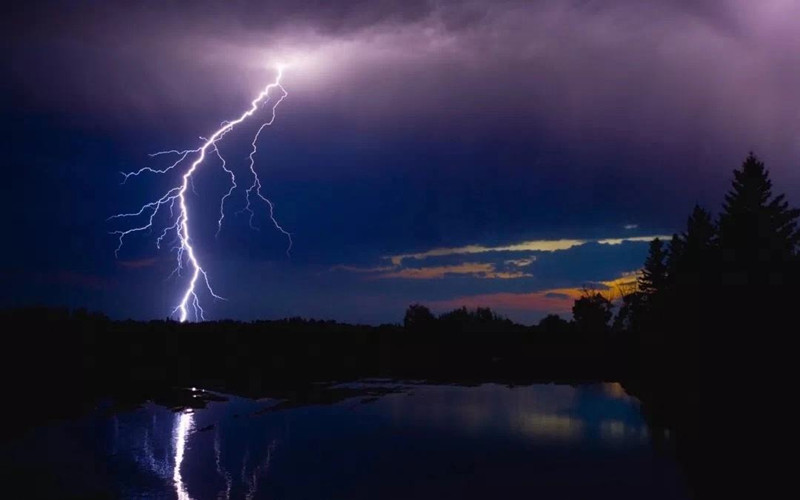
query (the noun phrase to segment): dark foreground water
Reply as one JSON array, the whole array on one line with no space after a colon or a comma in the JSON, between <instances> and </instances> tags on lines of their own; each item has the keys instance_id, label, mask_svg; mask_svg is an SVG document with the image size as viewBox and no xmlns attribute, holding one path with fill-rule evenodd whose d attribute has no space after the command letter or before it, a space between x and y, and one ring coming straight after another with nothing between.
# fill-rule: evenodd
<instances>
[{"instance_id":1,"label":"dark foreground water","mask_svg":"<svg viewBox=\"0 0 800 500\"><path fill-rule=\"evenodd\" d=\"M549 384L513 387L492 384L470 387L371 382L349 387L397 391L379 396L356 395L334 404L298 406L230 397L227 402L210 402L205 409L173 411L150 404L136 410L113 414L102 411L78 420L41 427L1 444L4 460L5 487L25 493L17 498L344 499L506 499L510 498L565 499L675 499L687 497L683 476L669 453L653 451L648 428L640 417L636 401L626 396L617 384L574 386Z\"/></svg>"}]
</instances>

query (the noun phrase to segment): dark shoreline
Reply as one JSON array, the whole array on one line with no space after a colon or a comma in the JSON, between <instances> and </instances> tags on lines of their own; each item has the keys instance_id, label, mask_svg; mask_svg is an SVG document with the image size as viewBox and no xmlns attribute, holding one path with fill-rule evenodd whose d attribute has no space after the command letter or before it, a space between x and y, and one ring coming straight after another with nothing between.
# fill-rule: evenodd
<instances>
[{"instance_id":1,"label":"dark shoreline","mask_svg":"<svg viewBox=\"0 0 800 500\"><path fill-rule=\"evenodd\" d=\"M618 381L628 394L640 401L642 414L652 430L653 446L664 448L658 437L668 428L676 457L684 469L695 498L717 498L750 485L763 489L757 467L764 467L772 458L756 452L766 449L759 440L766 417L741 407L738 390L756 385L756 379L739 386L723 372L700 379L690 369L682 376L663 377L651 366L640 364L636 346L626 337L618 337L553 334L534 328L506 324L496 331L444 329L410 331L395 325L376 327L344 325L332 322L293 320L249 323L229 322L182 324L170 321L116 322L99 315L48 309L6 311L0 319L11 334L6 340L2 363L7 401L14 401L17 410L10 414L15 432L5 439L56 419L71 418L94 410L102 402L112 401L108 411L132 409L150 400L172 409L202 404L191 392L178 389L196 387L244 397L283 399L286 405L327 404L358 395L349 391L331 392L326 382L351 382L371 378L423 381L434 384L475 385L485 383L524 385L536 383L575 384ZM759 403L770 402L780 387L761 392Z\"/></svg>"}]
</instances>

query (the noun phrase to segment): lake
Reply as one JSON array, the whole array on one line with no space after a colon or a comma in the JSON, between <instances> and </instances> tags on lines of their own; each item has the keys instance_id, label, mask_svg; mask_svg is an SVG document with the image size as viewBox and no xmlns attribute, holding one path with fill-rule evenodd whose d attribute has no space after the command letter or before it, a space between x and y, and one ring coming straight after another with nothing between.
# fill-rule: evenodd
<instances>
[{"instance_id":1,"label":"lake","mask_svg":"<svg viewBox=\"0 0 800 500\"><path fill-rule=\"evenodd\" d=\"M505 386L496 384L463 386L384 381L366 381L329 387L340 395L322 403L227 397L224 401L209 401L204 408L172 410L150 403L139 408L112 412L103 407L84 417L29 430L2 443L5 474L30 497L53 498L222 499L450 499L523 498L552 499L687 499L686 480L670 452L653 449L651 432L640 415L637 401L627 396L618 384ZM202 398L210 393L193 388L195 397Z\"/></svg>"}]
</instances>

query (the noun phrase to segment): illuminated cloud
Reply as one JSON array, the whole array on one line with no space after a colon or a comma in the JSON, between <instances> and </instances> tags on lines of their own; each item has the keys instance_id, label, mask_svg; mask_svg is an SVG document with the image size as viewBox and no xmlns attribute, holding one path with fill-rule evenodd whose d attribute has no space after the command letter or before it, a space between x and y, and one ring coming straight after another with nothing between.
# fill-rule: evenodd
<instances>
[{"instance_id":1,"label":"illuminated cloud","mask_svg":"<svg viewBox=\"0 0 800 500\"><path fill-rule=\"evenodd\" d=\"M469 245L461 247L437 248L423 252L385 256L383 259L390 261L390 266L361 267L350 265L338 265L331 267L329 271L341 271L362 274L374 279L398 279L419 280L440 279L453 276L466 276L482 279L510 280L533 277L533 273L521 271L538 260L535 254L515 259L506 259L495 262L491 261L478 262L474 261L446 264L408 266L409 261L417 262L428 260L464 256L490 255L495 253L534 252L551 253L573 249L591 243L606 245L619 245L625 242L648 242L657 237L666 238L665 236L636 236L624 238L611 238L595 240L575 239L545 240L533 240L499 246ZM616 280L601 282L586 282L585 286L606 293L618 293L623 281L630 281L632 274L628 273ZM561 298L551 295L541 297L548 300ZM575 295L571 292L567 296L571 298ZM624 285L629 289L629 284Z\"/></svg>"},{"instance_id":2,"label":"illuminated cloud","mask_svg":"<svg viewBox=\"0 0 800 500\"><path fill-rule=\"evenodd\" d=\"M380 274L376 277L381 278L427 279L432 279L441 278L447 275L472 275L481 274L494 271L494 265L487 263L465 263L459 265L416 268L408 268Z\"/></svg>"},{"instance_id":3,"label":"illuminated cloud","mask_svg":"<svg viewBox=\"0 0 800 500\"><path fill-rule=\"evenodd\" d=\"M626 242L648 242L656 238L669 239L671 236L661 235L652 235L650 236L642 236L600 239L596 240L580 239L536 240L525 241L508 245L497 246L469 245L460 247L444 248L437 248L423 252L388 256L383 258L390 260L394 266L401 266L404 261L409 259L422 260L433 257L441 257L455 255L469 255L499 252L555 252L567 250L589 243L594 242L601 244L616 245ZM528 265L534 261L526 258L514 261L508 261L509 264L519 266Z\"/></svg>"},{"instance_id":4,"label":"illuminated cloud","mask_svg":"<svg viewBox=\"0 0 800 500\"><path fill-rule=\"evenodd\" d=\"M401 269L376 275L375 278L428 279L435 279L442 278L449 275L468 275L476 278L493 279L513 279L527 277L531 277L531 274L516 271L508 272L496 271L494 264L488 263L465 263L457 265Z\"/></svg>"},{"instance_id":5,"label":"illuminated cloud","mask_svg":"<svg viewBox=\"0 0 800 500\"><path fill-rule=\"evenodd\" d=\"M398 269L394 266L386 266L366 267L362 267L347 265L338 265L331 267L330 271L344 271L356 273L381 273L390 272Z\"/></svg>"},{"instance_id":6,"label":"illuminated cloud","mask_svg":"<svg viewBox=\"0 0 800 500\"><path fill-rule=\"evenodd\" d=\"M596 242L600 244L613 245L618 245L624 242L649 242L657 238L663 240L661 241L668 240L672 237L669 235L654 235L650 236L627 237L623 238L613 238L597 240Z\"/></svg>"},{"instance_id":7,"label":"illuminated cloud","mask_svg":"<svg viewBox=\"0 0 800 500\"><path fill-rule=\"evenodd\" d=\"M619 277L598 283L603 287L603 290L597 290L610 300L617 300L623 295L636 291L638 280L641 274L641 270L622 272Z\"/></svg>"},{"instance_id":8,"label":"illuminated cloud","mask_svg":"<svg viewBox=\"0 0 800 500\"><path fill-rule=\"evenodd\" d=\"M379 2L298 0L293 2L264 1L220 2L199 6L190 1L156 2L145 8L131 8L130 2L70 2L71 8L52 14L58 4L44 1L12 11L7 34L21 47L52 39L56 50L23 53L29 60L8 74L12 83L43 103L163 115L163 109L206 106L210 89L222 98L247 96L263 81L267 69L276 62L287 62L297 68L287 82L317 104L337 99L335 106L378 127L404 120L418 120L431 126L458 127L467 122L506 121L509 112L542 120L560 133L617 133L629 140L647 143L655 138L696 139L699 134L752 138L747 145L779 140L797 152L793 132L800 128L796 90L800 85L800 74L793 63L800 48L800 35L796 25L800 3L783 0L715 0L641 2L636 0L582 1L383 1ZM63 68L58 90L42 84L43 76ZM170 70L184 78L169 77ZM757 131L746 124L758 122Z\"/></svg>"},{"instance_id":9,"label":"illuminated cloud","mask_svg":"<svg viewBox=\"0 0 800 500\"><path fill-rule=\"evenodd\" d=\"M437 257L453 255L457 255L480 254L492 252L528 252L532 251L545 252L552 252L569 249L586 243L588 240L583 240L562 239L560 240L535 240L502 246L490 247L479 245L469 245L461 247L445 248L437 248L419 253L405 254L383 257L390 260L394 266L402 265L403 261L407 259L423 260L432 257Z\"/></svg>"},{"instance_id":10,"label":"illuminated cloud","mask_svg":"<svg viewBox=\"0 0 800 500\"><path fill-rule=\"evenodd\" d=\"M487 273L480 277L494 279L514 279L528 277L533 277L533 274L529 273L525 273L520 271L512 271L508 272L495 272Z\"/></svg>"},{"instance_id":11,"label":"illuminated cloud","mask_svg":"<svg viewBox=\"0 0 800 500\"><path fill-rule=\"evenodd\" d=\"M531 256L526 258L506 260L504 263L507 265L518 267L526 267L530 265L537 260L536 256Z\"/></svg>"}]
</instances>

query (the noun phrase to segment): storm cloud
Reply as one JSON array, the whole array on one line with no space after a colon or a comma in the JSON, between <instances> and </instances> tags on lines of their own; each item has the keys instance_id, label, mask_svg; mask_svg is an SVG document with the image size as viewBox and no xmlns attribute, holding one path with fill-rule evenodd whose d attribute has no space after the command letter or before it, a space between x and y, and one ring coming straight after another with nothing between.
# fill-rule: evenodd
<instances>
[{"instance_id":1,"label":"storm cloud","mask_svg":"<svg viewBox=\"0 0 800 500\"><path fill-rule=\"evenodd\" d=\"M798 153L796 133L800 124L800 102L794 97L800 85L800 31L796 27L800 4L779 0L752 2L745 0L711 1L660 0L447 2L414 0L410 1L186 2L43 2L12 15L8 33L15 37L11 76L17 92L44 105L70 105L106 113L111 109L148 115L209 108L209 98L239 100L263 83L272 62L281 61L298 64L287 75L287 82L305 97L301 105L347 115L352 120L370 127L417 127L447 132L490 126L509 134L528 121L576 140L597 141L613 139L644 143L675 142L700 135L724 142L739 140L752 147L782 146L781 153Z\"/></svg>"},{"instance_id":2,"label":"storm cloud","mask_svg":"<svg viewBox=\"0 0 800 500\"><path fill-rule=\"evenodd\" d=\"M3 261L20 263L13 273L23 284L26 273L81 269L111 281L144 279L133 274L161 271L150 249L136 247L117 264L113 264L113 238L106 241L105 217L140 201L159 180L142 178L121 189L118 171L141 167L147 153L165 148L188 147L243 107L274 75L276 63L287 64L284 82L290 97L280 106L278 123L264 138L265 188L276 202L278 217L295 235L293 261L285 263L279 236L240 232L204 248L218 266L213 275L263 264L272 277L247 276L249 286L257 289L279 274L285 282L285 306L274 310L263 295L231 292L225 315L245 317L303 311L301 298L312 295L325 304L326 280L345 276L352 291L327 303L326 315L342 302L337 318L346 320L358 297L368 297L375 310L368 320L387 319L407 301L428 300L444 306L461 297L502 297L520 307L526 293L534 293L541 306L557 304L564 311L571 295L557 295L586 281L613 280L643 258L648 237L680 230L694 202L716 209L735 169L750 149L764 158L778 187L795 205L800 195L800 100L796 97L800 84L800 3L788 0L741 0L335 1L38 1L16 6L3 19L2 91L8 158L3 170L15 172L15 189L2 201L18 243L2 249ZM122 285L101 303L147 317L153 304L134 308ZM542 252L534 245L507 256L509 242L561 242L573 252ZM397 267L423 257L449 255L461 249L459 260L414 267ZM50 240L62 241L71 253L47 253ZM55 212L59 223L48 233L40 231ZM30 288L25 293L37 300L48 291ZM35 210L13 211L35 199ZM291 270L274 271L277 261Z\"/></svg>"}]
</instances>

